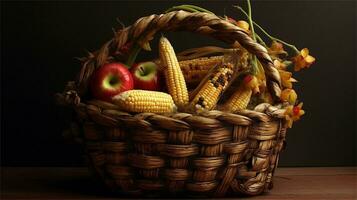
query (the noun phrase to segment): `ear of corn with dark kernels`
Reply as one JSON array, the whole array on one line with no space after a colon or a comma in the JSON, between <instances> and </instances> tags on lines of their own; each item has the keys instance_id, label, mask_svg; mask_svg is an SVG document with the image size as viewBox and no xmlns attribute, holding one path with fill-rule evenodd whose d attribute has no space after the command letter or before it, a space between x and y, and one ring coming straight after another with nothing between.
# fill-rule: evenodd
<instances>
[{"instance_id":1,"label":"ear of corn with dark kernels","mask_svg":"<svg viewBox=\"0 0 357 200\"><path fill-rule=\"evenodd\" d=\"M197 84L205 77L210 69L215 66L219 64L223 61L223 56L213 56L209 57L203 57L189 60L179 61L179 64L184 76L185 80L188 85L192 85Z\"/></svg>"},{"instance_id":2,"label":"ear of corn with dark kernels","mask_svg":"<svg viewBox=\"0 0 357 200\"><path fill-rule=\"evenodd\" d=\"M169 94L163 92L144 90L128 90L117 95L112 98L113 102L117 105L123 110L130 112L135 112L142 113L140 112L161 113L171 113L176 111L176 107L172 98Z\"/></svg>"},{"instance_id":3,"label":"ear of corn with dark kernels","mask_svg":"<svg viewBox=\"0 0 357 200\"><path fill-rule=\"evenodd\" d=\"M164 71L168 90L177 106L182 107L188 104L189 100L188 92L183 74L180 68L179 63L175 54L175 52L168 39L162 36L159 42L159 48L160 60L162 64L163 67L164 65Z\"/></svg>"},{"instance_id":4,"label":"ear of corn with dark kernels","mask_svg":"<svg viewBox=\"0 0 357 200\"><path fill-rule=\"evenodd\" d=\"M220 97L228 86L229 83L233 77L234 73L233 65L230 63L226 64L222 63L216 66L212 71L208 78L200 87L198 92L190 103L190 107L196 111L211 110L215 107Z\"/></svg>"}]
</instances>

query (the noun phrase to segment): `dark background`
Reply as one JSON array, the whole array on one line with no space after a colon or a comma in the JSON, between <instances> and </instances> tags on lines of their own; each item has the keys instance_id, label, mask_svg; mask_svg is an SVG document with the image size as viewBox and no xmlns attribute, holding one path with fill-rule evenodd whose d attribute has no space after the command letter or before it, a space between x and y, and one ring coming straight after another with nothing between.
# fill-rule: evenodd
<instances>
[{"instance_id":1,"label":"dark background","mask_svg":"<svg viewBox=\"0 0 357 200\"><path fill-rule=\"evenodd\" d=\"M82 161L79 148L75 145L65 144L60 133L68 124L68 119L64 117L62 109L55 106L53 102L53 94L62 91L66 81L72 80L81 67L74 57L85 56L85 50L95 50L112 37L112 27L116 28L120 27L116 17L126 25L130 25L139 17L154 13L159 13L174 5L183 4L183 2L164 1L113 1L97 2L85 1L69 2L65 1L53 2L2 2L1 1L1 165L6 166L57 166L80 165ZM298 72L295 76L299 81L295 88L304 104L307 114L289 130L287 148L281 157L280 166L337 166L356 165L356 12L356 2L350 1L253 1L253 11L254 19L273 34L287 41L293 41L299 48L308 47L318 61L308 70ZM177 33L168 35L177 50L211 44L222 44L211 39L188 34ZM196 1L195 5L200 5L220 15L226 14L235 18L242 16L230 5L240 3L245 4L240 1L229 2L225 1ZM153 51L152 57L158 53ZM151 45L156 46L155 40Z\"/></svg>"}]
</instances>

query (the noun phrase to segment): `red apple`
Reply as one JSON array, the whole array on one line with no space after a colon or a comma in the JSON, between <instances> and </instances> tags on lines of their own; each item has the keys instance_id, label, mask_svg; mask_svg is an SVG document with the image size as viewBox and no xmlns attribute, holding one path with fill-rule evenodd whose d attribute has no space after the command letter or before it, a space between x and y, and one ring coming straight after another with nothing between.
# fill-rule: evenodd
<instances>
[{"instance_id":1,"label":"red apple","mask_svg":"<svg viewBox=\"0 0 357 200\"><path fill-rule=\"evenodd\" d=\"M131 70L131 72L133 76L134 82L134 86L136 89L151 90L156 91L160 90L160 83L161 79L159 74L158 67L154 62L143 62L134 65Z\"/></svg>"},{"instance_id":2,"label":"red apple","mask_svg":"<svg viewBox=\"0 0 357 200\"><path fill-rule=\"evenodd\" d=\"M91 80L90 87L92 93L95 98L106 101L111 101L112 97L124 91L133 89L134 85L132 76L130 72L124 64L120 63L110 63L104 65L97 70L93 76Z\"/></svg>"}]
</instances>

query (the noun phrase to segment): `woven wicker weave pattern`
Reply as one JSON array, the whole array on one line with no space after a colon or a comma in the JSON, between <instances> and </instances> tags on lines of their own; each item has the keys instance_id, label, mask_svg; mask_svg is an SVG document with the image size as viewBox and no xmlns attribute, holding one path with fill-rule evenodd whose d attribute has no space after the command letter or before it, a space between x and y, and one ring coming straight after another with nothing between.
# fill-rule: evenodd
<instances>
[{"instance_id":1,"label":"woven wicker weave pattern","mask_svg":"<svg viewBox=\"0 0 357 200\"><path fill-rule=\"evenodd\" d=\"M191 13L183 11L176 11L165 14L143 17L136 21L133 25L118 31L113 39L108 42L98 51L90 55L85 61L78 77L76 84L72 83L68 84L63 95L59 95L59 100L65 104L71 105L77 114L79 122L83 125L83 141L90 164L94 170L107 184L110 188L134 195L142 195L154 197L159 196L181 195L195 197L219 197L237 193L256 195L271 188L273 174L278 162L279 152L282 150L287 130L282 125L284 118L283 110L270 105L264 104L257 106L257 111L245 110L234 114L215 110L202 113L198 115L187 113L174 113L167 115L162 115L151 113L132 114L120 111L116 105L96 100L80 100L86 92L89 79L94 71L105 63L115 60L116 55L121 47L128 42L136 40L150 40L155 33L162 31L178 31L183 30L210 36L232 45L236 40L251 53L256 55L265 68L269 88L275 98L280 97L280 77L271 60L265 48L255 42L241 29L214 15L206 13Z\"/></svg>"},{"instance_id":2,"label":"woven wicker weave pattern","mask_svg":"<svg viewBox=\"0 0 357 200\"><path fill-rule=\"evenodd\" d=\"M278 155L283 145L286 129L282 128L280 120L252 110L249 114L254 120L242 115L226 113L218 111L212 111L203 116L192 115L187 113L181 113L164 116L151 113L144 113L133 115L121 112L113 105L104 102L92 101L87 104L79 103L75 109L84 123L85 146L88 152L89 159L96 170L101 176L113 189L125 191L130 194L145 195L157 195L170 194L181 195L185 192L193 197L224 196L229 193L235 192L253 195L259 194L270 187L273 173L277 163Z\"/></svg>"}]
</instances>

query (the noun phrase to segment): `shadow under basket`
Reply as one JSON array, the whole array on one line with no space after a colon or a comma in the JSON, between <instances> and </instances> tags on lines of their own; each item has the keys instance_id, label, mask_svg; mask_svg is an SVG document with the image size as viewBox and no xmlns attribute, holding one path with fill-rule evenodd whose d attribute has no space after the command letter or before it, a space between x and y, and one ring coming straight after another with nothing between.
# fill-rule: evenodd
<instances>
[{"instance_id":1,"label":"shadow under basket","mask_svg":"<svg viewBox=\"0 0 357 200\"><path fill-rule=\"evenodd\" d=\"M272 188L272 180L285 139L286 131L283 118L276 115L272 115L266 110L262 111L243 110L236 114L214 110L199 114L185 113L181 112L163 115L151 113L142 113L134 114L121 111L113 104L96 100L86 100L87 87L91 75L94 71L105 63L117 60L119 50L126 44L133 41L139 41L149 35L151 36L158 32L183 30L210 36L230 44L237 41L252 54L256 55L265 69L269 90L274 98L280 97L280 77L271 60L265 48L253 41L246 32L234 25L209 13L191 13L183 11L175 11L160 15L153 15L141 18L131 26L118 30L114 38L105 44L99 51L95 52L86 58L81 71L75 84L70 84L58 98L67 105L71 106L74 110L83 130L80 136L83 142L90 166L104 181L112 190L139 197L164 197L169 196L184 197L215 197L249 195L257 195Z\"/></svg>"}]
</instances>

